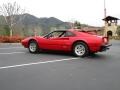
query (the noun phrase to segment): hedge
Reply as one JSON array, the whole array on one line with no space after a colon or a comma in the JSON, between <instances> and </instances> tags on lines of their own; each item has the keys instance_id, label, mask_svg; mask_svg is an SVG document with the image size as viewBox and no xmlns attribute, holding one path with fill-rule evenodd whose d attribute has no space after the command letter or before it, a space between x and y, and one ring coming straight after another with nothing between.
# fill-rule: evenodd
<instances>
[{"instance_id":1,"label":"hedge","mask_svg":"<svg viewBox=\"0 0 120 90\"><path fill-rule=\"evenodd\" d=\"M0 36L0 43L17 43L21 42L22 39L24 39L24 37L18 36L11 36L13 37L5 36Z\"/></svg>"}]
</instances>

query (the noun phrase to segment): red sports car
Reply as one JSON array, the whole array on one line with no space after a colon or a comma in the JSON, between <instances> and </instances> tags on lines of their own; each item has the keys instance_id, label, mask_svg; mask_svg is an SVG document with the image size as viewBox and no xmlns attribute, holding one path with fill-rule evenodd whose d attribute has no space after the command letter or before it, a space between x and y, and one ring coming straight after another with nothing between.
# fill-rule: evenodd
<instances>
[{"instance_id":1,"label":"red sports car","mask_svg":"<svg viewBox=\"0 0 120 90\"><path fill-rule=\"evenodd\" d=\"M62 30L50 32L50 33L44 36L39 36L29 37L25 39L21 42L24 47L29 49L30 54L31 53L35 53L42 50L47 50L64 51L71 52L76 56L83 57L91 53L94 53L108 50L110 45L107 37L100 36L96 35L89 34L85 32L78 31L78 30L71 29L69 30Z\"/></svg>"}]
</instances>

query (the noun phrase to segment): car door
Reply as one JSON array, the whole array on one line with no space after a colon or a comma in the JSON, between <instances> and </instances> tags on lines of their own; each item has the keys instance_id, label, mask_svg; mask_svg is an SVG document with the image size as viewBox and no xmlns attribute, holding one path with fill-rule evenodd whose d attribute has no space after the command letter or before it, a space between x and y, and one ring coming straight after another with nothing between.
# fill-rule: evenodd
<instances>
[{"instance_id":1,"label":"car door","mask_svg":"<svg viewBox=\"0 0 120 90\"><path fill-rule=\"evenodd\" d=\"M49 46L48 44L49 47L48 48L52 50L64 50L69 47L67 47L67 42L69 42L69 37L58 37L56 38L51 38L47 41L49 41Z\"/></svg>"},{"instance_id":2,"label":"car door","mask_svg":"<svg viewBox=\"0 0 120 90\"><path fill-rule=\"evenodd\" d=\"M42 49L57 50L61 50L62 48L62 44L64 44L64 40L58 36L60 35L59 34L60 34L64 33L61 31L55 31L57 32L53 32L44 37L41 43L40 42L41 46ZM57 37L52 36L57 33L59 33L58 35Z\"/></svg>"},{"instance_id":3,"label":"car door","mask_svg":"<svg viewBox=\"0 0 120 90\"><path fill-rule=\"evenodd\" d=\"M60 34L58 37L54 37L53 38L52 33L47 36L49 38L44 38L44 39L41 44L43 49L56 50L60 50L69 51L71 48L71 38L75 37L74 36L74 34L68 31L63 31L65 32L61 31L57 31L57 32L61 32L64 34Z\"/></svg>"},{"instance_id":4,"label":"car door","mask_svg":"<svg viewBox=\"0 0 120 90\"><path fill-rule=\"evenodd\" d=\"M48 49L53 50L62 50L62 44L64 44L64 40L63 39L59 37L54 37L56 38L49 38L48 41L47 45L48 44L47 46L49 47L45 47Z\"/></svg>"}]
</instances>

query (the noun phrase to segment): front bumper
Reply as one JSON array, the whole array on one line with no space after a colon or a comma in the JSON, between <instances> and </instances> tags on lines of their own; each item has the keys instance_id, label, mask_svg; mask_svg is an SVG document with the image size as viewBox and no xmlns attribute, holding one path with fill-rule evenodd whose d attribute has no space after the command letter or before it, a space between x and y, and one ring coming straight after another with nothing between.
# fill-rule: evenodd
<instances>
[{"instance_id":1,"label":"front bumper","mask_svg":"<svg viewBox=\"0 0 120 90\"><path fill-rule=\"evenodd\" d=\"M101 46L100 51L100 52L108 50L111 45L112 47L112 44L109 44Z\"/></svg>"},{"instance_id":2,"label":"front bumper","mask_svg":"<svg viewBox=\"0 0 120 90\"><path fill-rule=\"evenodd\" d=\"M22 46L25 46L23 47L28 48L28 45L26 41L24 40L21 41Z\"/></svg>"}]
</instances>

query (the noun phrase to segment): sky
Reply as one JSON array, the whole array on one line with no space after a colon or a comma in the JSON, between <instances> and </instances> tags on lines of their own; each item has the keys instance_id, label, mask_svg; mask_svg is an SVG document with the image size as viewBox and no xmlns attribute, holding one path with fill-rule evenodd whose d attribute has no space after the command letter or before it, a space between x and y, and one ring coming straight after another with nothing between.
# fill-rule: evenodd
<instances>
[{"instance_id":1,"label":"sky","mask_svg":"<svg viewBox=\"0 0 120 90\"><path fill-rule=\"evenodd\" d=\"M39 18L46 17L55 17L63 21L69 22L73 22L77 20L78 21L84 24L86 24L94 26L103 26L104 24L105 23L101 20L104 18L104 0L0 0L0 5L3 5L1 4L6 3L11 2L11 3L16 1L22 8L25 8L26 12L31 14ZM119 18L120 18L120 0L105 0L106 3L107 15L113 16Z\"/></svg>"}]
</instances>

